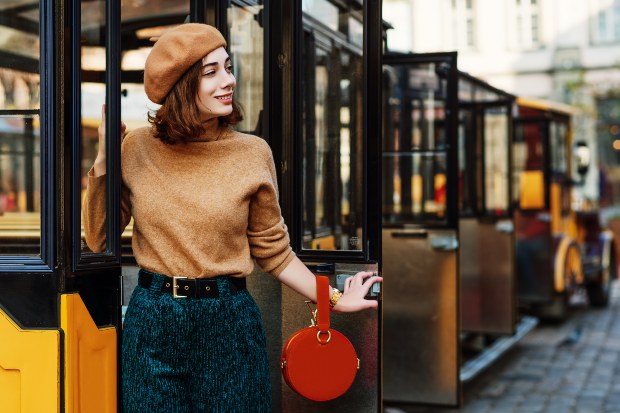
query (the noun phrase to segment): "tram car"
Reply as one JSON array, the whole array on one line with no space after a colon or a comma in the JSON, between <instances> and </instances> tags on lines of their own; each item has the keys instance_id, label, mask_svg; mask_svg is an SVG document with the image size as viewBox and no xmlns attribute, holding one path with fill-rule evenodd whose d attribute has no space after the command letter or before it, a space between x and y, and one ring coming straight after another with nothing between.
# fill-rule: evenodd
<instances>
[{"instance_id":1,"label":"tram car","mask_svg":"<svg viewBox=\"0 0 620 413\"><path fill-rule=\"evenodd\" d=\"M517 115L514 121L514 134L513 165L516 239L519 303L527 310L547 319L562 320L567 316L572 301L585 291L592 306L599 307L608 305L611 281L616 277L615 241L612 233L601 226L597 209L576 210L572 195L574 187L583 183L583 175L588 171L590 155L587 144L573 136L572 118L576 115L576 110L568 105L520 97L517 101Z\"/></svg>"},{"instance_id":2,"label":"tram car","mask_svg":"<svg viewBox=\"0 0 620 413\"><path fill-rule=\"evenodd\" d=\"M536 326L539 318L562 319L567 316L572 295L585 290L593 307L607 304L610 280L615 277L614 242L610 232L599 227L597 210L575 211L571 191L584 180L578 177L587 171L588 147L572 141L570 120L574 114L570 107L515 97L457 69L456 53L406 54L389 52L384 55L383 134L383 256L385 281L384 296L384 397L387 405L404 403L459 406L462 384L474 378ZM541 225L541 234L535 237L530 222ZM403 352L402 347L416 350Z\"/></svg>"},{"instance_id":3,"label":"tram car","mask_svg":"<svg viewBox=\"0 0 620 413\"><path fill-rule=\"evenodd\" d=\"M535 325L529 318L527 323L518 315L513 210L511 203L511 184L512 115L515 97L457 69L456 53L412 54L386 53L384 57L383 207L384 307L384 392L386 403L415 403L457 406L461 401L461 385L475 376L507 349ZM402 353L402 346L416 350Z\"/></svg>"},{"instance_id":4,"label":"tram car","mask_svg":"<svg viewBox=\"0 0 620 413\"><path fill-rule=\"evenodd\" d=\"M271 147L276 165L282 211L295 253L316 273L329 276L331 284L342 289L347 276L363 270L381 273L380 131L381 44L385 29L381 20L381 1L335 0L262 0L88 1L17 0L0 4L0 250L0 411L5 412L120 412L119 345L122 334L122 310L136 284L137 265L131 249L132 223L120 234L120 140L110 135L107 141L107 242L105 253L92 253L82 239L81 202L89 169L97 153L97 132L102 104L106 103L106 131L119 131L121 118L129 130L146 125L146 113L158 107L147 100L142 87L143 65L154 38L167 29L187 21L209 23L219 28L227 39L237 81L236 98L245 111L238 130L263 137ZM301 297L258 269L248 279L248 286L261 310L267 335L272 381L273 412L382 412L381 362L381 311L332 316L332 325L351 339L361 361L355 382L345 396L322 404L303 399L284 384L279 362L282 345L288 336L309 323L310 315ZM369 298L381 300L381 290L375 289Z\"/></svg>"}]
</instances>

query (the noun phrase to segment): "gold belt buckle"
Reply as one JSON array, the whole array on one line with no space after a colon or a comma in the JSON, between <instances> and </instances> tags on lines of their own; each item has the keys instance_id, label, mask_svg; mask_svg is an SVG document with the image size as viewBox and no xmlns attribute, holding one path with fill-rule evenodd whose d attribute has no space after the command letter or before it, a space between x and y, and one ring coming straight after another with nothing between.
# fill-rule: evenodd
<instances>
[{"instance_id":1,"label":"gold belt buckle","mask_svg":"<svg viewBox=\"0 0 620 413\"><path fill-rule=\"evenodd\" d=\"M186 279L189 277L177 276L173 276L172 287L172 292L173 298L187 298L187 296L185 295L180 295L177 293L179 286L177 283L177 280L182 279Z\"/></svg>"}]
</instances>

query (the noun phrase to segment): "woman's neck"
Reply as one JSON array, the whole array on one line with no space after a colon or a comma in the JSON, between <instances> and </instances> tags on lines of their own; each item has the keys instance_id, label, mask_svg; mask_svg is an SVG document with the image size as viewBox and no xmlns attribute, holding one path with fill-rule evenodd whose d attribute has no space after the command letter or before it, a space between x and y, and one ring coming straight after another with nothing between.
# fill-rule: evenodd
<instances>
[{"instance_id":1,"label":"woman's neck","mask_svg":"<svg viewBox=\"0 0 620 413\"><path fill-rule=\"evenodd\" d=\"M215 117L208 120L202 123L204 130L203 134L192 141L197 141L206 142L219 140L222 135L227 128L219 125L219 118Z\"/></svg>"}]
</instances>

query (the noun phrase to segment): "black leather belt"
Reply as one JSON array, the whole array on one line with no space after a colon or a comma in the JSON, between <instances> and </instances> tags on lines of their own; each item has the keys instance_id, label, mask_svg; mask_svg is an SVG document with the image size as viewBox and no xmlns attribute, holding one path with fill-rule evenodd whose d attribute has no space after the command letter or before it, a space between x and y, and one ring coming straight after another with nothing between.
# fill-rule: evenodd
<instances>
[{"instance_id":1,"label":"black leather belt","mask_svg":"<svg viewBox=\"0 0 620 413\"><path fill-rule=\"evenodd\" d=\"M165 276L165 278L160 291L172 295L176 298L218 298L220 295L220 288L216 279L173 277ZM226 277L229 291L233 293L246 289L246 282L245 278ZM139 272L139 285L144 288L150 288L155 274L141 269Z\"/></svg>"}]
</instances>

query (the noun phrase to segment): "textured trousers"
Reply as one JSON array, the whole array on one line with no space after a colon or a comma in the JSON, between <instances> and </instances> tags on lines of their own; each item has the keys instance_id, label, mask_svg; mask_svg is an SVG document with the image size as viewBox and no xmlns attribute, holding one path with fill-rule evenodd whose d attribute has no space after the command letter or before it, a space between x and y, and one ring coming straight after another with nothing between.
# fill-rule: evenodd
<instances>
[{"instance_id":1,"label":"textured trousers","mask_svg":"<svg viewBox=\"0 0 620 413\"><path fill-rule=\"evenodd\" d=\"M271 386L265 334L258 307L247 290L230 294L226 278L218 279L220 298L201 298L175 299L170 295L159 291L164 279L162 275L156 275L150 288L136 287L127 309L122 337L122 389L124 413L138 413L267 412L271 412Z\"/></svg>"}]
</instances>

